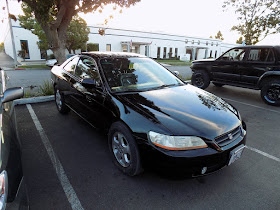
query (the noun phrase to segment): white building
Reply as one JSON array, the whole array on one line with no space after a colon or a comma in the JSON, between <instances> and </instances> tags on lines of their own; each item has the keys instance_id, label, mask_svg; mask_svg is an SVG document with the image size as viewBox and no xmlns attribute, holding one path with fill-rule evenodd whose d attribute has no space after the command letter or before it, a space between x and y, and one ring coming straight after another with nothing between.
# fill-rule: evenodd
<instances>
[{"instance_id":1,"label":"white building","mask_svg":"<svg viewBox=\"0 0 280 210\"><path fill-rule=\"evenodd\" d=\"M239 46L236 44L227 44L217 39L193 37L163 33L147 32L121 29L105 28L105 35L101 36L99 33L100 27L93 26L89 26L90 30L89 39L88 43L94 43L99 51L111 51L134 52L154 58L166 59L174 57L186 60L191 60L202 59L211 57L216 58L229 49L235 46ZM25 50L25 60L35 61L36 60L42 60L46 59L46 54L38 48L37 43L39 41L36 35L32 34L32 32L21 27L20 28L19 21L12 21L12 28L14 36L15 50L17 55L20 50ZM12 37L9 32L4 41L5 52L13 58L13 54ZM18 56L16 60L20 61L23 59ZM49 55L52 51L47 51Z\"/></svg>"}]
</instances>

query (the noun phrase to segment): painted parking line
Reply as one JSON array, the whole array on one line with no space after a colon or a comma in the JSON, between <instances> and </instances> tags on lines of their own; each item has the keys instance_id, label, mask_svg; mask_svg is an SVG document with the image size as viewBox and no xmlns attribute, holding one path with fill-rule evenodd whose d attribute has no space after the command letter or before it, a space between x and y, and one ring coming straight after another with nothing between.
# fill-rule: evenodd
<instances>
[{"instance_id":1,"label":"painted parking line","mask_svg":"<svg viewBox=\"0 0 280 210\"><path fill-rule=\"evenodd\" d=\"M83 208L69 180L62 166L62 165L56 155L46 134L31 105L30 104L26 104L28 110L31 116L36 128L38 131L40 135L42 141L45 147L50 158L57 175L60 182L68 200L73 210L83 210Z\"/></svg>"},{"instance_id":2,"label":"painted parking line","mask_svg":"<svg viewBox=\"0 0 280 210\"><path fill-rule=\"evenodd\" d=\"M231 101L245 105L260 109L267 111L273 112L279 114L280 114L280 111L273 110L265 108L251 104L246 103L231 99L223 97L222 98L226 100Z\"/></svg>"},{"instance_id":3,"label":"painted parking line","mask_svg":"<svg viewBox=\"0 0 280 210\"><path fill-rule=\"evenodd\" d=\"M253 148L249 146L246 145L246 148L257 153L262 155L266 157L276 161L279 162L280 162L280 158L278 158L269 154L259 150L255 148Z\"/></svg>"}]
</instances>

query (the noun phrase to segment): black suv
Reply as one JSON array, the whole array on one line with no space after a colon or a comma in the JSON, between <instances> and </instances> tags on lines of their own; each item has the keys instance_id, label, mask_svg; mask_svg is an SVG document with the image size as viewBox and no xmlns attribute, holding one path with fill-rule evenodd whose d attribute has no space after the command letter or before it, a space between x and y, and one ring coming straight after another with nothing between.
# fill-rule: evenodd
<instances>
[{"instance_id":1,"label":"black suv","mask_svg":"<svg viewBox=\"0 0 280 210\"><path fill-rule=\"evenodd\" d=\"M214 85L220 87L224 85L229 85L261 90L261 96L264 102L270 105L280 105L280 46L244 46L240 47L236 47L229 50L216 59L209 59L193 61L191 67L193 73L192 80L192 84L200 88L204 89L208 87L211 80Z\"/></svg>"}]
</instances>

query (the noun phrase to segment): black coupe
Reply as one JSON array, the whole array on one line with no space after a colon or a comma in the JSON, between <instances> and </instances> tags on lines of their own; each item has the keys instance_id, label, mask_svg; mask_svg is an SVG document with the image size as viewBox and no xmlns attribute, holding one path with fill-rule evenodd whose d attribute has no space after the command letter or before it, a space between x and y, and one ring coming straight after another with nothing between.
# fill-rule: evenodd
<instances>
[{"instance_id":1,"label":"black coupe","mask_svg":"<svg viewBox=\"0 0 280 210\"><path fill-rule=\"evenodd\" d=\"M117 167L126 174L131 176L139 174L142 170L143 164L147 161L159 167L164 167L174 169L186 170L195 176L210 173L230 164L240 157L245 146L246 132L246 127L240 116L239 112L232 106L214 95L193 86L185 83L158 63L151 59L141 55L129 53L95 52L90 52L72 57L59 66L54 66L51 71L55 94L55 101L59 112L66 113L72 110L79 115L94 127L101 128L108 132L108 140L111 155Z\"/></svg>"}]
</instances>

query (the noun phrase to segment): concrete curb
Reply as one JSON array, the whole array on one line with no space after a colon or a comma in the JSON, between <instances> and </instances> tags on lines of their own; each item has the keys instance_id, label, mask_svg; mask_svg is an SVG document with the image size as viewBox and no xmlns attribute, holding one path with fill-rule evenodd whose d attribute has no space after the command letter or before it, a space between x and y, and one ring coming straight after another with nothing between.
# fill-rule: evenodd
<instances>
[{"instance_id":1,"label":"concrete curb","mask_svg":"<svg viewBox=\"0 0 280 210\"><path fill-rule=\"evenodd\" d=\"M38 97L26 98L14 100L12 103L11 110L12 111L16 105L30 104L35 103L39 103L51 101L54 101L54 95L49 95L51 96L42 96Z\"/></svg>"},{"instance_id":2,"label":"concrete curb","mask_svg":"<svg viewBox=\"0 0 280 210\"><path fill-rule=\"evenodd\" d=\"M52 101L54 100L54 95L49 95L51 96L42 96L38 97L26 98L14 100L13 103L15 105L27 104L32 103L39 103L43 102Z\"/></svg>"}]
</instances>

